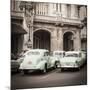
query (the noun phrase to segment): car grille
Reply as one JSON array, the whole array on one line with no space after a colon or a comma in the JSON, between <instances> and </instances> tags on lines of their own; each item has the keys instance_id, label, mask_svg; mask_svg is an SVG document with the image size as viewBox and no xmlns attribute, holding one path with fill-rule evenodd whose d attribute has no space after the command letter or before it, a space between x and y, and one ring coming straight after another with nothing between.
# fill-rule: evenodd
<instances>
[{"instance_id":1,"label":"car grille","mask_svg":"<svg viewBox=\"0 0 90 90\"><path fill-rule=\"evenodd\" d=\"M61 63L61 66L73 66L75 64L72 62L65 62Z\"/></svg>"}]
</instances>

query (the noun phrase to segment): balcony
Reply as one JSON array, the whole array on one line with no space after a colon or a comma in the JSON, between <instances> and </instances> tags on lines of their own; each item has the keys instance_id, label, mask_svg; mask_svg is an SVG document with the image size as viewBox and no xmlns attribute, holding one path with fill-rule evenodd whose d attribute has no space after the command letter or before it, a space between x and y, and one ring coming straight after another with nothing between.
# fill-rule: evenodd
<instances>
[{"instance_id":1,"label":"balcony","mask_svg":"<svg viewBox=\"0 0 90 90\"><path fill-rule=\"evenodd\" d=\"M22 11L11 11L11 17L14 18L19 19L23 19L24 15L24 12Z\"/></svg>"},{"instance_id":2,"label":"balcony","mask_svg":"<svg viewBox=\"0 0 90 90\"><path fill-rule=\"evenodd\" d=\"M62 17L57 16L59 17L55 16L51 16L39 15L35 15L34 20L36 22L49 23L56 24L54 23L59 23L63 22L65 24L80 25L81 24L81 20L79 19L75 19Z\"/></svg>"}]
</instances>

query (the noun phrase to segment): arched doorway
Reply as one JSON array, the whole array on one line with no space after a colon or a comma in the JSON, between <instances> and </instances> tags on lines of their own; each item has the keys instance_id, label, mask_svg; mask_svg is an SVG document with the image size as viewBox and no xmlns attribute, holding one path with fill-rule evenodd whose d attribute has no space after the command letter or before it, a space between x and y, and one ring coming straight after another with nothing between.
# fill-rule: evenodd
<instances>
[{"instance_id":1,"label":"arched doorway","mask_svg":"<svg viewBox=\"0 0 90 90\"><path fill-rule=\"evenodd\" d=\"M33 37L33 48L36 49L37 48L50 50L50 39L51 35L50 32L49 32L45 30L38 30L34 32Z\"/></svg>"},{"instance_id":2,"label":"arched doorway","mask_svg":"<svg viewBox=\"0 0 90 90\"><path fill-rule=\"evenodd\" d=\"M74 49L74 39L73 41L74 34L71 32L66 32L65 34L64 32L63 39L63 49L66 51L73 51Z\"/></svg>"}]
</instances>

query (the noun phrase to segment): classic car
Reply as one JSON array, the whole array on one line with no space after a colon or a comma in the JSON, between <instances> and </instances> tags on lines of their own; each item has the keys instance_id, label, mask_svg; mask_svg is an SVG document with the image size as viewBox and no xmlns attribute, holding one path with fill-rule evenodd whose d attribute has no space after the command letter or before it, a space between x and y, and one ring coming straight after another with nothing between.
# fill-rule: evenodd
<instances>
[{"instance_id":1,"label":"classic car","mask_svg":"<svg viewBox=\"0 0 90 90\"><path fill-rule=\"evenodd\" d=\"M86 59L86 54L82 51L69 51L65 53L65 57L61 59L60 60L60 66L61 70L65 68L77 68L79 70L81 66L85 63Z\"/></svg>"},{"instance_id":2,"label":"classic car","mask_svg":"<svg viewBox=\"0 0 90 90\"><path fill-rule=\"evenodd\" d=\"M54 67L55 63L56 63L55 60L51 59L49 55L49 51L45 49L33 49L28 51L27 51L25 55L25 57L22 63L21 64L19 69L23 71L25 74L29 72L27 71L31 71L40 70L44 72L42 73L46 73L48 68Z\"/></svg>"}]
</instances>

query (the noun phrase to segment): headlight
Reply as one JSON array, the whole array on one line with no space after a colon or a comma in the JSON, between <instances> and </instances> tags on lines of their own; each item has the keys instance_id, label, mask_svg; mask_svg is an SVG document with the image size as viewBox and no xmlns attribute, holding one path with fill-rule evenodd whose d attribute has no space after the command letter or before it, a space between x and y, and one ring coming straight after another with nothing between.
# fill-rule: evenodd
<instances>
[{"instance_id":1,"label":"headlight","mask_svg":"<svg viewBox=\"0 0 90 90\"><path fill-rule=\"evenodd\" d=\"M68 66L73 64L69 62L66 62L67 67Z\"/></svg>"},{"instance_id":2,"label":"headlight","mask_svg":"<svg viewBox=\"0 0 90 90\"><path fill-rule=\"evenodd\" d=\"M42 61L45 59L41 58L41 62Z\"/></svg>"},{"instance_id":3,"label":"headlight","mask_svg":"<svg viewBox=\"0 0 90 90\"><path fill-rule=\"evenodd\" d=\"M74 62L77 64L75 65L79 65L79 62L78 61Z\"/></svg>"}]
</instances>

